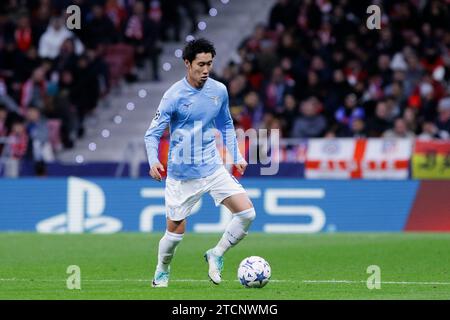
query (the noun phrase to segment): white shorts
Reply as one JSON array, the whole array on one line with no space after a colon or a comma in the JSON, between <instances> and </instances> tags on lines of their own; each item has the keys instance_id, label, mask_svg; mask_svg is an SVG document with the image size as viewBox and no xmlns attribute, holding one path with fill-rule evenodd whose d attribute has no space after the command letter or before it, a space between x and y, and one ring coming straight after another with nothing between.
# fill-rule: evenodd
<instances>
[{"instance_id":1,"label":"white shorts","mask_svg":"<svg viewBox=\"0 0 450 320\"><path fill-rule=\"evenodd\" d=\"M246 192L240 183L226 170L224 166L222 166L210 176L198 179L180 180L176 180L168 177L166 180L165 197L166 217L173 221L179 221L184 219L191 214L192 209L194 206L207 191L214 200L216 206L219 206L224 199L232 195Z\"/></svg>"}]
</instances>

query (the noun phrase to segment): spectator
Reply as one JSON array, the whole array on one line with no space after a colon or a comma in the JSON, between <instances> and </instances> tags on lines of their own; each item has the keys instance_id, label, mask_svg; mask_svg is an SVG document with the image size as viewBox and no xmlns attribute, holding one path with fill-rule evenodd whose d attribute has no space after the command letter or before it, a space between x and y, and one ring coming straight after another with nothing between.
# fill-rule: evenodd
<instances>
[{"instance_id":1,"label":"spectator","mask_svg":"<svg viewBox=\"0 0 450 320\"><path fill-rule=\"evenodd\" d=\"M26 15L22 15L19 19L17 23L17 27L14 34L15 39L16 43L18 49L23 52L27 52L30 48L32 46L33 40L33 35L32 30L30 26L30 21L28 16Z\"/></svg>"},{"instance_id":2,"label":"spectator","mask_svg":"<svg viewBox=\"0 0 450 320\"><path fill-rule=\"evenodd\" d=\"M381 76L382 84L381 84L383 88L387 86L392 80L392 71L390 67L391 59L390 61L390 56L386 54L383 54L378 57L378 60L377 73Z\"/></svg>"},{"instance_id":3,"label":"spectator","mask_svg":"<svg viewBox=\"0 0 450 320\"><path fill-rule=\"evenodd\" d=\"M283 99L285 94L290 93L292 86L285 78L281 67L275 67L273 70L270 82L265 85L264 90L264 96L265 98L264 103L266 107L270 110L275 111L277 107L283 105Z\"/></svg>"},{"instance_id":4,"label":"spectator","mask_svg":"<svg viewBox=\"0 0 450 320\"><path fill-rule=\"evenodd\" d=\"M104 97L109 93L110 89L110 85L109 78L110 74L109 72L109 68L106 62L103 57L105 53L105 44L98 44L95 48L87 49L86 54L90 62L90 67L93 73L97 75L99 95L100 99Z\"/></svg>"},{"instance_id":5,"label":"spectator","mask_svg":"<svg viewBox=\"0 0 450 320\"><path fill-rule=\"evenodd\" d=\"M296 42L293 34L288 32L286 32L281 35L277 51L278 56L282 59L283 58L288 57L286 58L296 59L296 58L300 52L298 45Z\"/></svg>"},{"instance_id":6,"label":"spectator","mask_svg":"<svg viewBox=\"0 0 450 320\"><path fill-rule=\"evenodd\" d=\"M19 107L13 98L8 95L6 85L3 79L1 77L0 80L0 105L1 105L5 106L8 110L14 112L19 113Z\"/></svg>"},{"instance_id":7,"label":"spectator","mask_svg":"<svg viewBox=\"0 0 450 320\"><path fill-rule=\"evenodd\" d=\"M41 1L38 7L34 10L32 10L31 19L31 23L33 35L33 46L38 48L40 39L45 32L50 21L52 8L50 3L45 1Z\"/></svg>"},{"instance_id":8,"label":"spectator","mask_svg":"<svg viewBox=\"0 0 450 320\"><path fill-rule=\"evenodd\" d=\"M282 31L288 29L295 25L296 21L296 8L292 4L290 0L278 0L276 4L272 8L270 12L269 25L270 30L275 30Z\"/></svg>"},{"instance_id":9,"label":"spectator","mask_svg":"<svg viewBox=\"0 0 450 320\"><path fill-rule=\"evenodd\" d=\"M411 131L408 130L405 120L402 118L398 118L394 120L394 125L393 129L390 129L384 132L383 135L384 138L407 138L411 139L415 137L415 134Z\"/></svg>"},{"instance_id":10,"label":"spectator","mask_svg":"<svg viewBox=\"0 0 450 320\"><path fill-rule=\"evenodd\" d=\"M356 119L360 119L364 120L365 116L365 113L363 108L357 105L357 98L354 93L350 93L345 97L345 101L343 106L338 109L335 114L335 119L338 125L337 134L339 136L349 136L351 131L352 122Z\"/></svg>"},{"instance_id":11,"label":"spectator","mask_svg":"<svg viewBox=\"0 0 450 320\"><path fill-rule=\"evenodd\" d=\"M257 93L252 91L245 95L243 105L233 105L231 108L231 114L236 126L239 127L245 131L253 127L256 128L258 127L262 120L263 112L263 107L260 102L259 97Z\"/></svg>"},{"instance_id":12,"label":"spectator","mask_svg":"<svg viewBox=\"0 0 450 320\"><path fill-rule=\"evenodd\" d=\"M106 14L113 24L118 33L121 29L127 17L127 11L123 5L122 1L116 0L107 0L105 6L105 12Z\"/></svg>"},{"instance_id":13,"label":"spectator","mask_svg":"<svg viewBox=\"0 0 450 320\"><path fill-rule=\"evenodd\" d=\"M8 113L7 109L2 105L0 103L0 138L8 136L7 135L7 128L6 124ZM0 153L1 155L1 151Z\"/></svg>"},{"instance_id":14,"label":"spectator","mask_svg":"<svg viewBox=\"0 0 450 320\"><path fill-rule=\"evenodd\" d=\"M338 106L343 104L345 97L352 91L348 83L345 79L344 73L339 68L333 72L333 77L329 92L325 98L325 107L328 117L334 117Z\"/></svg>"},{"instance_id":15,"label":"spectator","mask_svg":"<svg viewBox=\"0 0 450 320\"><path fill-rule=\"evenodd\" d=\"M356 118L352 120L350 129L351 129L349 137L358 138L367 138L368 136L366 128L366 125L364 120L359 118Z\"/></svg>"},{"instance_id":16,"label":"spectator","mask_svg":"<svg viewBox=\"0 0 450 320\"><path fill-rule=\"evenodd\" d=\"M63 42L60 48L59 54L55 61L54 65L56 70L60 72L60 71L65 70L70 70L73 72L76 70L77 66L78 55L75 52L75 44L74 39L70 38L66 38Z\"/></svg>"},{"instance_id":17,"label":"spectator","mask_svg":"<svg viewBox=\"0 0 450 320\"><path fill-rule=\"evenodd\" d=\"M385 100L382 100L377 103L376 108L375 115L371 117L368 121L368 131L369 137L381 137L384 132L393 126L389 120L389 115L388 108L387 104Z\"/></svg>"},{"instance_id":18,"label":"spectator","mask_svg":"<svg viewBox=\"0 0 450 320\"><path fill-rule=\"evenodd\" d=\"M0 8L0 43L2 44L14 42L14 31L15 27L11 19L7 14L8 11L1 7Z\"/></svg>"},{"instance_id":19,"label":"spectator","mask_svg":"<svg viewBox=\"0 0 450 320\"><path fill-rule=\"evenodd\" d=\"M292 131L293 126L295 119L296 118L298 114L297 107L297 101L294 96L295 95L290 94L286 94L284 98L284 104L281 111L280 116L280 118L282 122L282 126L283 136L285 137L289 137Z\"/></svg>"},{"instance_id":20,"label":"spectator","mask_svg":"<svg viewBox=\"0 0 450 320\"><path fill-rule=\"evenodd\" d=\"M31 78L26 81L23 86L22 89L20 109L22 115L25 115L27 108L31 105L43 111L45 109L45 105L47 101L47 81L45 77L45 67L41 66L33 71Z\"/></svg>"},{"instance_id":21,"label":"spectator","mask_svg":"<svg viewBox=\"0 0 450 320\"><path fill-rule=\"evenodd\" d=\"M83 53L84 47L80 40L76 38L74 34L65 27L64 21L62 17L53 17L47 29L41 37L39 43L39 48L38 52L40 57L43 58L55 59L59 54L62 43L68 38L74 38L75 48L75 52L79 55Z\"/></svg>"},{"instance_id":22,"label":"spectator","mask_svg":"<svg viewBox=\"0 0 450 320\"><path fill-rule=\"evenodd\" d=\"M11 131L9 137L12 142L10 146L10 152L9 156L13 158L18 160L23 158L26 156L28 148L28 143L29 139L27 134L25 125L23 120L18 119L12 124Z\"/></svg>"},{"instance_id":23,"label":"spectator","mask_svg":"<svg viewBox=\"0 0 450 320\"><path fill-rule=\"evenodd\" d=\"M54 156L53 151L51 145L49 141L49 133L46 120L41 117L41 111L37 108L31 107L27 109L26 118L26 128L29 139L32 149L32 159L36 162L41 162L45 163L49 162L54 161Z\"/></svg>"},{"instance_id":24,"label":"spectator","mask_svg":"<svg viewBox=\"0 0 450 320\"><path fill-rule=\"evenodd\" d=\"M139 0L133 7L133 14L127 21L125 29L125 39L135 47L135 56L137 67L142 68L144 67L146 58L150 56L152 62L153 72L153 80L158 81L159 79L158 66L158 58L161 52L161 49L159 41L159 29L160 27L159 16L153 14L151 20L146 13L145 4ZM137 71L135 71L135 77L137 77ZM151 4L155 5L154 2Z\"/></svg>"},{"instance_id":25,"label":"spectator","mask_svg":"<svg viewBox=\"0 0 450 320\"><path fill-rule=\"evenodd\" d=\"M267 38L260 41L259 46L259 50L256 55L258 63L258 68L266 78L270 78L273 74L274 68L280 68L281 72L282 70L279 65L279 59L276 52L276 42L272 39ZM284 73L283 76L284 79Z\"/></svg>"},{"instance_id":26,"label":"spectator","mask_svg":"<svg viewBox=\"0 0 450 320\"><path fill-rule=\"evenodd\" d=\"M57 119L61 119L61 128L60 133L63 146L67 149L73 148L74 145L77 138L80 125L79 126L78 112L74 103L76 101L76 97L74 97L73 84L73 73L69 70L63 70L59 79L58 87L58 91L52 96L50 101L51 105L51 111L47 114L49 118Z\"/></svg>"},{"instance_id":27,"label":"spectator","mask_svg":"<svg viewBox=\"0 0 450 320\"><path fill-rule=\"evenodd\" d=\"M92 17L87 21L86 26L82 29L83 33L82 39L88 48L93 48L100 44L116 43L117 39L117 32L114 25L110 19L105 13L104 7L99 3L92 5Z\"/></svg>"},{"instance_id":28,"label":"spectator","mask_svg":"<svg viewBox=\"0 0 450 320\"><path fill-rule=\"evenodd\" d=\"M417 85L422 77L424 72L422 67L417 56L409 46L403 50L405 53L405 58L407 62L407 69L405 75L404 85L405 91L405 95L409 97L413 92L414 89Z\"/></svg>"},{"instance_id":29,"label":"spectator","mask_svg":"<svg viewBox=\"0 0 450 320\"><path fill-rule=\"evenodd\" d=\"M392 119L393 119L401 115L406 106L407 101L403 93L403 87L402 82L398 81L394 81L389 85L385 89L385 95L388 99L390 103L390 115Z\"/></svg>"},{"instance_id":30,"label":"spectator","mask_svg":"<svg viewBox=\"0 0 450 320\"><path fill-rule=\"evenodd\" d=\"M300 106L300 110L301 116L296 119L293 125L291 136L295 138L312 138L321 137L325 132L327 123L325 117L319 113L320 103L317 98L311 97L306 100L302 102Z\"/></svg>"},{"instance_id":31,"label":"spectator","mask_svg":"<svg viewBox=\"0 0 450 320\"><path fill-rule=\"evenodd\" d=\"M162 20L162 40L165 41L173 40L179 42L181 38L181 17L179 11L180 0L163 0L161 3L162 13L163 11ZM169 32L172 32L172 36L169 35Z\"/></svg>"},{"instance_id":32,"label":"spectator","mask_svg":"<svg viewBox=\"0 0 450 320\"><path fill-rule=\"evenodd\" d=\"M441 100L438 107L438 116L436 122L436 127L438 128L439 132L439 136L444 139L450 139L450 97Z\"/></svg>"},{"instance_id":33,"label":"spectator","mask_svg":"<svg viewBox=\"0 0 450 320\"><path fill-rule=\"evenodd\" d=\"M25 82L31 75L34 70L39 67L42 62L37 53L37 49L32 45L25 53L18 52L17 59L17 65L15 68L15 73L14 80L21 83Z\"/></svg>"},{"instance_id":34,"label":"spectator","mask_svg":"<svg viewBox=\"0 0 450 320\"><path fill-rule=\"evenodd\" d=\"M403 119L404 119L408 130L416 134L419 132L418 128L417 111L413 108L407 107L404 111L403 115Z\"/></svg>"},{"instance_id":35,"label":"spectator","mask_svg":"<svg viewBox=\"0 0 450 320\"><path fill-rule=\"evenodd\" d=\"M258 70L253 61L247 60L243 61L240 72L246 77L246 80L251 88L252 89L258 91L260 91L264 77L262 73ZM231 71L231 68L225 68L224 72L222 76L223 78L221 79L223 83L227 84L229 83L228 79L232 76L226 71Z\"/></svg>"},{"instance_id":36,"label":"spectator","mask_svg":"<svg viewBox=\"0 0 450 320\"><path fill-rule=\"evenodd\" d=\"M429 140L440 139L441 137L439 133L439 130L436 125L432 122L427 122L427 121L422 124L422 132L418 135L418 139L421 140Z\"/></svg>"},{"instance_id":37,"label":"spectator","mask_svg":"<svg viewBox=\"0 0 450 320\"><path fill-rule=\"evenodd\" d=\"M230 81L229 86L229 104L231 107L234 106L241 106L243 103L245 93L246 89L246 80L244 76L240 75L235 77Z\"/></svg>"},{"instance_id":38,"label":"spectator","mask_svg":"<svg viewBox=\"0 0 450 320\"><path fill-rule=\"evenodd\" d=\"M77 109L79 125L78 137L83 137L85 132L84 121L87 115L91 113L96 108L100 93L99 83L97 77L96 70L91 68L92 64L88 57L84 55L79 58L76 71L74 75L74 79L72 89L72 100Z\"/></svg>"},{"instance_id":39,"label":"spectator","mask_svg":"<svg viewBox=\"0 0 450 320\"><path fill-rule=\"evenodd\" d=\"M154 0L150 2L150 7L148 15L149 17L148 23L146 28L145 47L147 53L149 57L151 63L153 75L153 81L160 81L159 70L159 57L162 52L161 32L162 28L162 12L159 1Z\"/></svg>"}]
</instances>

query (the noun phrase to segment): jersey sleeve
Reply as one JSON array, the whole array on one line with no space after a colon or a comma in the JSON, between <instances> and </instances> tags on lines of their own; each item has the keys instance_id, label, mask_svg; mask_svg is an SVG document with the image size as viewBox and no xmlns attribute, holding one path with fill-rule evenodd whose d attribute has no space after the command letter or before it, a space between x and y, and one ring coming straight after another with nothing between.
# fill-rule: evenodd
<instances>
[{"instance_id":1,"label":"jersey sleeve","mask_svg":"<svg viewBox=\"0 0 450 320\"><path fill-rule=\"evenodd\" d=\"M230 154L232 155L234 163L237 163L244 160L239 150L237 141L236 134L229 108L229 102L228 93L225 87L224 89L224 93L222 97L222 103L221 108L215 120L217 129L221 132L224 145L226 146Z\"/></svg>"},{"instance_id":2,"label":"jersey sleeve","mask_svg":"<svg viewBox=\"0 0 450 320\"><path fill-rule=\"evenodd\" d=\"M170 121L172 114L172 100L165 96L161 100L156 113L148 129L147 130L144 138L145 142L148 160L150 167L159 162L158 155L158 150L160 139L164 131L168 125Z\"/></svg>"}]
</instances>

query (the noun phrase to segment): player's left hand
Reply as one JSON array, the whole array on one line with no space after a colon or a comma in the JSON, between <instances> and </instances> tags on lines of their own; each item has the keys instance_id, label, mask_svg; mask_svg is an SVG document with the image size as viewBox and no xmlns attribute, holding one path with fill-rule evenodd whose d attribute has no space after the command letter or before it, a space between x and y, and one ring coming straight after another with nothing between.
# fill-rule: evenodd
<instances>
[{"instance_id":1,"label":"player's left hand","mask_svg":"<svg viewBox=\"0 0 450 320\"><path fill-rule=\"evenodd\" d=\"M236 164L235 165L235 166L240 174L243 175L245 171L247 166L248 166L248 163L244 160Z\"/></svg>"}]
</instances>

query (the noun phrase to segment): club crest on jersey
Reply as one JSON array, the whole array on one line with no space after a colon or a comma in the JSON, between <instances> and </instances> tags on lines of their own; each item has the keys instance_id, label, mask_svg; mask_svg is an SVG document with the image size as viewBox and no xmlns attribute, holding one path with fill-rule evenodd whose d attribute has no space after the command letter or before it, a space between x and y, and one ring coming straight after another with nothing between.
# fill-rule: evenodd
<instances>
[{"instance_id":1,"label":"club crest on jersey","mask_svg":"<svg viewBox=\"0 0 450 320\"><path fill-rule=\"evenodd\" d=\"M150 128L153 128L157 126L159 118L160 118L161 114L159 108L156 112L156 113L151 123Z\"/></svg>"},{"instance_id":2,"label":"club crest on jersey","mask_svg":"<svg viewBox=\"0 0 450 320\"><path fill-rule=\"evenodd\" d=\"M219 96L212 96L211 99L213 99L216 106L218 106L219 102Z\"/></svg>"},{"instance_id":3,"label":"club crest on jersey","mask_svg":"<svg viewBox=\"0 0 450 320\"><path fill-rule=\"evenodd\" d=\"M160 117L161 113L160 115L160 110L157 110L153 120L156 121L158 121Z\"/></svg>"}]
</instances>

